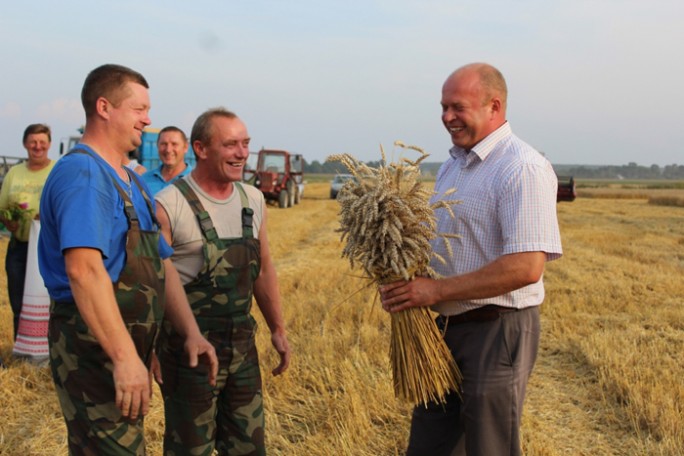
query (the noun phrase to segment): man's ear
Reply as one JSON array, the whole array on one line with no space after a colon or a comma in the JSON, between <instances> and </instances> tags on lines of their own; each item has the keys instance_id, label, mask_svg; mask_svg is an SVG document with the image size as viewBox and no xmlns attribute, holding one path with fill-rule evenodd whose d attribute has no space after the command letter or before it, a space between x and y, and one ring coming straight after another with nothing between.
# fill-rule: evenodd
<instances>
[{"instance_id":1,"label":"man's ear","mask_svg":"<svg viewBox=\"0 0 684 456\"><path fill-rule=\"evenodd\" d=\"M195 152L198 158L205 159L207 158L206 151L201 141L199 140L195 140L192 144L192 148Z\"/></svg>"},{"instance_id":2,"label":"man's ear","mask_svg":"<svg viewBox=\"0 0 684 456\"><path fill-rule=\"evenodd\" d=\"M111 106L110 102L104 97L100 97L96 100L95 105L96 111L98 115L108 120L109 118Z\"/></svg>"},{"instance_id":3,"label":"man's ear","mask_svg":"<svg viewBox=\"0 0 684 456\"><path fill-rule=\"evenodd\" d=\"M491 102L490 107L492 115L496 115L501 113L502 109L502 104L500 99L496 97L491 100Z\"/></svg>"}]
</instances>

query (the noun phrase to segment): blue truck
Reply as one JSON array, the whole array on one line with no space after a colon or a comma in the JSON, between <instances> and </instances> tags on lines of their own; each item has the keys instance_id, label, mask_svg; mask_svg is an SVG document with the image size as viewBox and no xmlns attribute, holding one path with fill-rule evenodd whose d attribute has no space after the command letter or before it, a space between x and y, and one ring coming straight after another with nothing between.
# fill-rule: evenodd
<instances>
[{"instance_id":1,"label":"blue truck","mask_svg":"<svg viewBox=\"0 0 684 456\"><path fill-rule=\"evenodd\" d=\"M142 137L142 144L136 150L134 154L140 164L149 170L157 168L161 164L158 153L157 142L159 135L159 129L147 127L143 130ZM82 136L71 136L60 141L60 156L72 149L80 140ZM194 167L196 162L194 152L189 144L184 160Z\"/></svg>"}]
</instances>

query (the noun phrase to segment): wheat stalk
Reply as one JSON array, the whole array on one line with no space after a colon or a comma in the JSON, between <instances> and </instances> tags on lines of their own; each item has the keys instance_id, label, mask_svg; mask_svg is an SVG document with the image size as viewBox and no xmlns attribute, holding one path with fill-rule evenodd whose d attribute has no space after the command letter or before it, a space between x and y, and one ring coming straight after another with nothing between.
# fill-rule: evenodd
<instances>
[{"instance_id":1,"label":"wheat stalk","mask_svg":"<svg viewBox=\"0 0 684 456\"><path fill-rule=\"evenodd\" d=\"M387 163L384 148L380 146L382 161L379 167L372 167L360 162L349 154L331 155L328 160L341 162L357 180L349 180L338 194L341 239L344 244L342 256L348 258L352 267L360 267L369 278L378 284L390 283L402 279L407 281L419 276L430 277L437 276L429 265L432 254L440 263L447 260L432 252L430 241L440 236L446 244L446 251L451 254L450 236L436 233L435 209L444 208L454 217L451 207L457 200L440 200L432 206L429 201L433 193L420 182L420 163L429 156L419 147L396 141L395 146L421 153L417 160L402 159L397 163ZM395 395L412 403L444 402L449 391L458 392L461 375L427 307L418 307L391 314L391 332L390 353ZM444 196L454 193L450 190Z\"/></svg>"}]
</instances>

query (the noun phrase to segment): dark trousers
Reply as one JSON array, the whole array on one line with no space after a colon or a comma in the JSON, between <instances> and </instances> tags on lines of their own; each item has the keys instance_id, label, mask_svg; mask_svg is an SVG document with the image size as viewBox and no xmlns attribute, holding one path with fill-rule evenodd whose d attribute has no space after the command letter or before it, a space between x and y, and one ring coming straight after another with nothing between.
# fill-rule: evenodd
<instances>
[{"instance_id":1,"label":"dark trousers","mask_svg":"<svg viewBox=\"0 0 684 456\"><path fill-rule=\"evenodd\" d=\"M8 296L13 314L14 334L14 339L16 340L19 324L23 300L28 250L28 242L21 242L12 237L8 245L5 264L8 288Z\"/></svg>"},{"instance_id":2,"label":"dark trousers","mask_svg":"<svg viewBox=\"0 0 684 456\"><path fill-rule=\"evenodd\" d=\"M450 325L446 330L445 339L464 377L462 385L462 401L455 393L448 397L446 405L430 404L426 407L421 405L414 408L407 456L444 456L457 455L478 456L518 456L522 453L519 431L527 382L537 356L540 334L539 307L532 307L521 311L504 313L492 321L467 322Z\"/></svg>"}]
</instances>

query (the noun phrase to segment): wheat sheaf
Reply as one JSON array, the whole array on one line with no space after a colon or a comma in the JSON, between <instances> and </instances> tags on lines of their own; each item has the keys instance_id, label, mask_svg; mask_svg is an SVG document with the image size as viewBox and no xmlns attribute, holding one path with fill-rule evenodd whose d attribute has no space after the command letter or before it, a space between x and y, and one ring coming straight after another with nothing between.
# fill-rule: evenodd
<instances>
[{"instance_id":1,"label":"wheat sheaf","mask_svg":"<svg viewBox=\"0 0 684 456\"><path fill-rule=\"evenodd\" d=\"M435 209L446 209L453 218L452 206L460 202L450 198L451 190L440 197L434 205L429 202L434 192L420 182L420 163L429 156L422 148L395 141L394 146L421 154L417 160L402 158L396 163L388 163L382 145L380 149L382 158L380 166L374 167L362 163L349 154L331 155L328 160L341 162L356 179L347 182L338 194L341 239L344 245L341 255L349 260L352 268L361 268L366 276L376 284L385 284L400 280L411 280L416 277L438 277L430 265L431 256L443 263L448 260L433 252L430 241L441 238L445 245L445 252L452 253L451 239L455 234L437 233ZM412 403L425 405L429 402L444 403L449 392L459 392L461 374L427 307L413 307L406 310L391 314L390 360L396 397Z\"/></svg>"}]
</instances>

